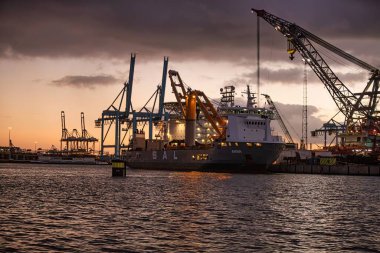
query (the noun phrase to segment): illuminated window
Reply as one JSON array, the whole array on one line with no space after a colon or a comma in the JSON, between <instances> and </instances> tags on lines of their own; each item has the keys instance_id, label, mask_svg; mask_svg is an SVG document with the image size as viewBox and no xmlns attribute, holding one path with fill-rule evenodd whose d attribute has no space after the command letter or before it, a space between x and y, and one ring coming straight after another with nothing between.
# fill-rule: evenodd
<instances>
[{"instance_id":1,"label":"illuminated window","mask_svg":"<svg viewBox=\"0 0 380 253\"><path fill-rule=\"evenodd\" d=\"M255 144L257 147L261 147L263 145L261 143L257 143Z\"/></svg>"},{"instance_id":2,"label":"illuminated window","mask_svg":"<svg viewBox=\"0 0 380 253\"><path fill-rule=\"evenodd\" d=\"M249 142L246 143L247 147L252 147L254 145L251 143L247 143Z\"/></svg>"},{"instance_id":3,"label":"illuminated window","mask_svg":"<svg viewBox=\"0 0 380 253\"><path fill-rule=\"evenodd\" d=\"M227 145L227 143L223 142L221 142L221 147L226 147Z\"/></svg>"},{"instance_id":4,"label":"illuminated window","mask_svg":"<svg viewBox=\"0 0 380 253\"><path fill-rule=\"evenodd\" d=\"M196 160L208 160L208 154L197 154L196 156Z\"/></svg>"}]
</instances>

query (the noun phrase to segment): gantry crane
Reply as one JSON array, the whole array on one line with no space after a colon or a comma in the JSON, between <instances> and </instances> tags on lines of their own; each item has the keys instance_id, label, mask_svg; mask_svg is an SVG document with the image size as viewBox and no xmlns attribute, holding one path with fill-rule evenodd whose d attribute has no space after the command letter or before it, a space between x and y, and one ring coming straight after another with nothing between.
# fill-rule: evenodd
<instances>
[{"instance_id":1,"label":"gantry crane","mask_svg":"<svg viewBox=\"0 0 380 253\"><path fill-rule=\"evenodd\" d=\"M363 131L370 133L379 121L379 112L376 107L379 101L379 89L380 73L379 69L347 53L297 25L267 12L264 10L257 10L252 8L252 13L256 13L258 17L262 18L285 36L288 41L288 51L291 61L294 57L294 53L298 51L307 64L310 66L322 82L333 99L339 110L344 115L345 119L344 125L346 133L353 131L357 131L359 127ZM362 92L358 93L352 93L349 89L338 77L316 49L313 42L327 49L333 53L370 72L370 77Z\"/></svg>"},{"instance_id":2,"label":"gantry crane","mask_svg":"<svg viewBox=\"0 0 380 253\"><path fill-rule=\"evenodd\" d=\"M73 129L70 133L66 127L65 116L64 111L61 111L61 119L62 133L60 143L61 147L60 148L62 154L93 154L95 150L95 144L98 140L98 139L90 135L85 126L85 121L84 114L85 113L81 112L81 135L77 129ZM63 150L63 144L65 145ZM88 145L91 144L91 146Z\"/></svg>"},{"instance_id":3,"label":"gantry crane","mask_svg":"<svg viewBox=\"0 0 380 253\"><path fill-rule=\"evenodd\" d=\"M65 115L64 111L61 111L61 125L62 131L60 143L60 148L61 152L63 151L62 147L64 142L65 142L66 146L65 146L68 151L69 146L68 141L69 134L67 129L66 126Z\"/></svg>"},{"instance_id":4,"label":"gantry crane","mask_svg":"<svg viewBox=\"0 0 380 253\"><path fill-rule=\"evenodd\" d=\"M164 102L166 82L167 68L169 59L168 57L164 57L162 80L161 85L158 85L156 90L141 109L138 111L134 110L132 103L132 92L134 75L134 71L136 58L136 54L131 54L129 76L128 80L124 83L123 87L110 106L102 112L102 116L95 121L95 126L101 128L100 151L101 159L105 153L105 148L114 148L114 157L120 157L121 149L129 148L129 145L123 144L128 132L132 128L133 136L137 131L137 124L143 123L143 129L148 121L149 133L149 140L152 140L153 136L153 124L160 121L163 117L167 117L167 113L164 110ZM105 143L107 138L113 125L114 125L114 138ZM157 112L154 112L157 99L158 97L158 107ZM152 107L147 106L153 98L154 102ZM122 137L122 131L124 132Z\"/></svg>"},{"instance_id":5,"label":"gantry crane","mask_svg":"<svg viewBox=\"0 0 380 253\"><path fill-rule=\"evenodd\" d=\"M85 119L84 114L85 113L81 112L81 130L80 145L80 149L84 150L87 153L94 153L95 151L95 143L98 142L98 139L92 136L87 130L85 126Z\"/></svg>"}]
</instances>

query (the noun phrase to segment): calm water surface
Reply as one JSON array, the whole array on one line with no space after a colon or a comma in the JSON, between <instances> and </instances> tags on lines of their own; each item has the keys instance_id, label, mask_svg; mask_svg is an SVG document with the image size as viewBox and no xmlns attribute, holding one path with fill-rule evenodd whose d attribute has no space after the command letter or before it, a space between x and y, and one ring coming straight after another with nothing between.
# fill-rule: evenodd
<instances>
[{"instance_id":1,"label":"calm water surface","mask_svg":"<svg viewBox=\"0 0 380 253\"><path fill-rule=\"evenodd\" d=\"M380 252L380 177L331 176L290 174L256 175L158 171L129 170L127 178L111 178L111 166L72 166L50 165L0 164L0 252L7 252L150 252L274 252L329 252L336 251L359 252Z\"/></svg>"}]
</instances>

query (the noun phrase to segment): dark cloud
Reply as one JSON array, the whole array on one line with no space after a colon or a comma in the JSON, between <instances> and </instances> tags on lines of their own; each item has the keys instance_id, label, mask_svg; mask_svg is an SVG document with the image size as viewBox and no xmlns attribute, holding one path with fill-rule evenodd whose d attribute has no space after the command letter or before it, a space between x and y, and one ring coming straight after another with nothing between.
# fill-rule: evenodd
<instances>
[{"instance_id":1,"label":"dark cloud","mask_svg":"<svg viewBox=\"0 0 380 253\"><path fill-rule=\"evenodd\" d=\"M319 1L299 1L295 0L283 1L278 0L256 1L249 0L235 1L222 0L218 1L206 1L196 0L188 1L166 0L160 1L152 0L130 1L119 0L109 1L97 0L93 1L33 0L29 1L14 0L0 2L0 56L5 57L41 57L108 57L129 59L129 52L137 52L149 57L168 55L178 60L195 59L242 61L254 62L256 39L256 16L250 13L250 7L263 9L297 24L328 40L354 39L347 49L355 53L359 52L365 57L373 54L373 49L361 47L360 39L379 39L380 35L377 31L380 24L378 13L380 2L375 0ZM280 52L284 50L286 41L282 36L262 20L262 43L263 57L273 56L273 60L279 59ZM380 62L372 62L376 65Z\"/></svg>"},{"instance_id":2,"label":"dark cloud","mask_svg":"<svg viewBox=\"0 0 380 253\"><path fill-rule=\"evenodd\" d=\"M105 86L112 85L120 83L120 80L110 75L99 75L97 76L66 76L62 78L57 80L54 80L50 83L53 85L62 87L63 86L79 88L88 88L92 89L96 87L97 86Z\"/></svg>"},{"instance_id":3,"label":"dark cloud","mask_svg":"<svg viewBox=\"0 0 380 253\"><path fill-rule=\"evenodd\" d=\"M298 65L288 68L275 68L277 67L270 68L266 67L260 68L260 82L265 85L270 85L273 83L281 83L291 85L302 85L304 80L304 65ZM343 73L339 71L335 71L335 73L342 82L351 90L357 92L362 91L366 84L368 76L368 74L360 70L356 70L353 72ZM248 84L257 83L257 71L243 73L236 77L230 80L225 81L225 85L233 85L237 87L244 86ZM313 71L308 67L307 70L307 76L308 84L315 85L324 85L321 81Z\"/></svg>"},{"instance_id":4,"label":"dark cloud","mask_svg":"<svg viewBox=\"0 0 380 253\"><path fill-rule=\"evenodd\" d=\"M300 84L302 80L304 74L302 68L277 69L264 68L260 68L260 76L262 80L266 83L275 82L279 82L293 84ZM243 76L253 82L257 80L257 73L255 70L255 72L243 74Z\"/></svg>"}]
</instances>

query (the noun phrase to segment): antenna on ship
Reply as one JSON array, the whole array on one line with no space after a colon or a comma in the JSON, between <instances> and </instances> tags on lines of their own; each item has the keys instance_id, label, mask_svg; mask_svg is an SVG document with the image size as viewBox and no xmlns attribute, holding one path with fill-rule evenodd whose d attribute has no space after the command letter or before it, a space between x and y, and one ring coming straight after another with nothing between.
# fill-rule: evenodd
<instances>
[{"instance_id":1,"label":"antenna on ship","mask_svg":"<svg viewBox=\"0 0 380 253\"><path fill-rule=\"evenodd\" d=\"M247 85L247 90L242 92L242 94L247 94L247 102L246 107L249 108L253 108L256 102L255 101L255 93L251 92L249 85Z\"/></svg>"}]
</instances>

